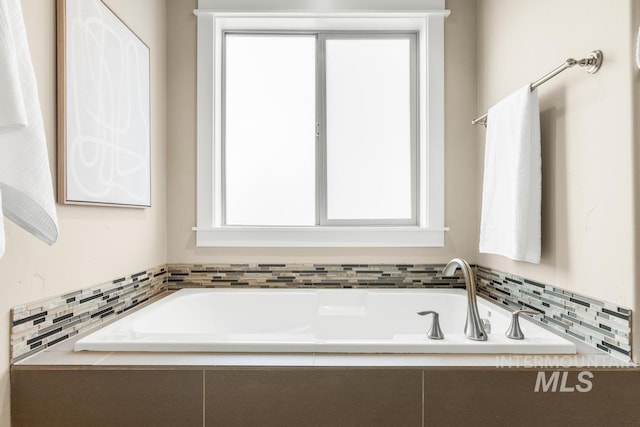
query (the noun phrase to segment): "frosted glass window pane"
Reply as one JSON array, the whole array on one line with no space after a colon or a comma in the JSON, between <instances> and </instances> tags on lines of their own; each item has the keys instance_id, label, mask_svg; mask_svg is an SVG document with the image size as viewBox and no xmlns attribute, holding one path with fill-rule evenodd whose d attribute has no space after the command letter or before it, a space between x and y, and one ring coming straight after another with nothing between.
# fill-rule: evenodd
<instances>
[{"instance_id":1,"label":"frosted glass window pane","mask_svg":"<svg viewBox=\"0 0 640 427\"><path fill-rule=\"evenodd\" d=\"M406 39L329 39L326 43L327 179L327 219L408 219L412 217L411 150L410 41Z\"/></svg>"},{"instance_id":2,"label":"frosted glass window pane","mask_svg":"<svg viewBox=\"0 0 640 427\"><path fill-rule=\"evenodd\" d=\"M225 125L224 158L226 225L315 225L315 36L227 35L225 56Z\"/></svg>"}]
</instances>

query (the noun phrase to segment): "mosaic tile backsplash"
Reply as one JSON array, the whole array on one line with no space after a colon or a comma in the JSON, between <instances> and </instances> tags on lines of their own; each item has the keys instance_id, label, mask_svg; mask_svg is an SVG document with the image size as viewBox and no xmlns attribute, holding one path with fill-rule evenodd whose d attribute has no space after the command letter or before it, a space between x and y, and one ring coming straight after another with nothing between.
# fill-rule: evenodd
<instances>
[{"instance_id":1,"label":"mosaic tile backsplash","mask_svg":"<svg viewBox=\"0 0 640 427\"><path fill-rule=\"evenodd\" d=\"M457 277L446 277L441 274L445 264L284 264L233 264L229 265L215 264L204 265L184 264L171 264L167 266L169 289L179 289L185 287L263 288L298 288L319 287L344 288L373 287L420 288L424 287L465 288L464 281L458 269Z\"/></svg>"},{"instance_id":2,"label":"mosaic tile backsplash","mask_svg":"<svg viewBox=\"0 0 640 427\"><path fill-rule=\"evenodd\" d=\"M11 335L11 361L16 362L99 324L131 309L166 290L167 271L165 265L120 278L107 283L52 298L14 307L11 313L12 324Z\"/></svg>"},{"instance_id":3,"label":"mosaic tile backsplash","mask_svg":"<svg viewBox=\"0 0 640 427\"><path fill-rule=\"evenodd\" d=\"M190 287L260 288L365 288L369 287L418 288L465 288L464 282L459 269L455 277L442 276L443 264L169 264L121 278L101 285L13 308L11 338L12 362L16 362L114 317L166 291ZM560 332L573 337L623 360L631 360L631 310L516 276L481 267L474 267L479 294L513 310L526 307L540 312L539 321Z\"/></svg>"},{"instance_id":4,"label":"mosaic tile backsplash","mask_svg":"<svg viewBox=\"0 0 640 427\"><path fill-rule=\"evenodd\" d=\"M476 267L476 276L479 294L514 310L527 307L543 314L533 317L552 328L626 361L630 360L631 352L631 328L632 314L630 309L618 306L524 278L481 267Z\"/></svg>"}]
</instances>

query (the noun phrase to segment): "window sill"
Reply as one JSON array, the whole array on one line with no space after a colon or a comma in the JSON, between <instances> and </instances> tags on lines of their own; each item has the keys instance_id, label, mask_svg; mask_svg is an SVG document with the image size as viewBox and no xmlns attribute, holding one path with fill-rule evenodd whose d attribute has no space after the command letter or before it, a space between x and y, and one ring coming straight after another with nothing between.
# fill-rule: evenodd
<instances>
[{"instance_id":1,"label":"window sill","mask_svg":"<svg viewBox=\"0 0 640 427\"><path fill-rule=\"evenodd\" d=\"M196 246L201 247L444 247L444 233L449 228L427 228L415 227L324 227L320 228L306 227L213 227L209 228L197 227L192 228L196 233Z\"/></svg>"}]
</instances>

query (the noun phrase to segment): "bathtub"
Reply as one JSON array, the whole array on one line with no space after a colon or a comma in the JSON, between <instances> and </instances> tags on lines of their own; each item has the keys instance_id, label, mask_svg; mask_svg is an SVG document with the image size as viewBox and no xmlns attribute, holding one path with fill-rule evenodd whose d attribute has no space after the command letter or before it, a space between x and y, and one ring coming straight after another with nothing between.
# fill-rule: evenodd
<instances>
[{"instance_id":1,"label":"bathtub","mask_svg":"<svg viewBox=\"0 0 640 427\"><path fill-rule=\"evenodd\" d=\"M575 354L575 344L522 317L520 323L525 336L524 340L509 340L504 335L510 323L510 313L502 308L478 297L479 314L491 324L488 341L481 342L465 339L464 332L467 305L466 290L404 289L241 289L183 289L95 331L75 343L75 351L221 352L263 352L400 353L416 353ZM433 320L416 315L422 310L434 310L440 313L440 324L445 336L444 340L430 340L425 335Z\"/></svg>"}]
</instances>

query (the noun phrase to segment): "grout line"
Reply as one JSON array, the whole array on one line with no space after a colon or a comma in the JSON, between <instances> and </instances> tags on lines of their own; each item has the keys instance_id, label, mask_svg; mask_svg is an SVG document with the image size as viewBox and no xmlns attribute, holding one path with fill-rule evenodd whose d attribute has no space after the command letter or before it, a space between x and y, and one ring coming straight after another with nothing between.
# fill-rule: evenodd
<instances>
[{"instance_id":1,"label":"grout line","mask_svg":"<svg viewBox=\"0 0 640 427\"><path fill-rule=\"evenodd\" d=\"M113 352L109 352L109 353L105 355L101 358L95 362L94 363L93 365L95 366L98 365L108 358L113 354Z\"/></svg>"},{"instance_id":2,"label":"grout line","mask_svg":"<svg viewBox=\"0 0 640 427\"><path fill-rule=\"evenodd\" d=\"M421 404L422 410L422 427L425 427L425 372L423 368L422 373L422 406Z\"/></svg>"},{"instance_id":3,"label":"grout line","mask_svg":"<svg viewBox=\"0 0 640 427\"><path fill-rule=\"evenodd\" d=\"M203 394L202 405L202 411L203 427L205 427L206 421L206 371L204 368L202 371L202 390Z\"/></svg>"}]
</instances>

